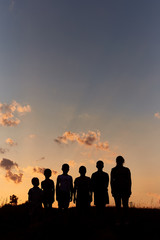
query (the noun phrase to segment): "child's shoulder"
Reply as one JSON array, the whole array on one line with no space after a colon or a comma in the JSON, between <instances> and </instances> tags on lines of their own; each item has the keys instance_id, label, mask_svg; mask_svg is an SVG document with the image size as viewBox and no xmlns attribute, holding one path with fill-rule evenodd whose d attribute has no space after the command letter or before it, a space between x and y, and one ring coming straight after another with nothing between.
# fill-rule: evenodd
<instances>
[{"instance_id":1,"label":"child's shoulder","mask_svg":"<svg viewBox=\"0 0 160 240\"><path fill-rule=\"evenodd\" d=\"M61 174L60 176L59 174L57 178L60 179L72 179L72 176L71 176L67 174L68 175Z\"/></svg>"},{"instance_id":2,"label":"child's shoulder","mask_svg":"<svg viewBox=\"0 0 160 240\"><path fill-rule=\"evenodd\" d=\"M33 188L30 188L28 192L28 194L31 194L33 192Z\"/></svg>"},{"instance_id":3,"label":"child's shoulder","mask_svg":"<svg viewBox=\"0 0 160 240\"><path fill-rule=\"evenodd\" d=\"M72 176L71 175L67 175L68 179L72 179Z\"/></svg>"}]
</instances>

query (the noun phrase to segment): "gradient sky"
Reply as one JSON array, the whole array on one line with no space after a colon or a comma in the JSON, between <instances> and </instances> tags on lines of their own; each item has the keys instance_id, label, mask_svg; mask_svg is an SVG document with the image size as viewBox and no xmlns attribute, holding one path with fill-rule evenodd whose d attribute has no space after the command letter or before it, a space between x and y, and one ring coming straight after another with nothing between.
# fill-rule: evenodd
<instances>
[{"instance_id":1,"label":"gradient sky","mask_svg":"<svg viewBox=\"0 0 160 240\"><path fill-rule=\"evenodd\" d=\"M63 0L59 1L49 0L0 0L0 129L1 133L0 142L0 200L3 201L12 194L16 194L19 198L19 203L24 202L27 198L28 191L31 187L31 178L37 176L42 181L43 177L42 173L34 172L34 168L38 170L48 167L56 171L52 179L56 182L57 174L61 174L61 165L65 162L70 163L70 173L74 178L78 176L79 166L83 164L87 167L87 175L90 176L96 169L96 161L102 159L105 164L104 170L110 174L111 168L115 166L115 159L117 155L122 155L125 159L125 165L131 169L133 185L131 201L138 206L159 206L160 192L160 163L159 158L160 122L160 97L159 93L160 85L160 13L160 2L156 0L136 0L132 1L126 0ZM64 138L66 132L73 132L74 139L68 138L60 144L54 140ZM92 141L90 145L86 141L92 134ZM101 145L107 144L107 149L96 147ZM113 203L113 199L110 193L110 202ZM82 141L77 140L77 135Z\"/></svg>"}]
</instances>

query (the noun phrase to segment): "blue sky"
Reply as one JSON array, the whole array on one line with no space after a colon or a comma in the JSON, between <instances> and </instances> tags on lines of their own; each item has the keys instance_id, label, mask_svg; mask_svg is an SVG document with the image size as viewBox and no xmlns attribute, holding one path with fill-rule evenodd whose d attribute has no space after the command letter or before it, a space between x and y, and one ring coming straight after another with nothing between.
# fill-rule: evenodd
<instances>
[{"instance_id":1,"label":"blue sky","mask_svg":"<svg viewBox=\"0 0 160 240\"><path fill-rule=\"evenodd\" d=\"M10 137L15 140L18 144L8 152L2 154L1 158L6 158L18 163L22 167L38 165L42 167L47 166L58 170L64 161L75 161L76 165L71 169L71 173L76 176L76 172L84 156L89 154L88 150L74 143L66 147L56 145L54 139L68 131L80 134L99 130L101 134L101 141L108 141L112 151L125 156L127 165L131 168L134 178L134 192L143 190L144 197L150 192L150 197L160 194L157 183L159 163L159 119L154 117L155 112L160 112L160 102L159 93L160 83L159 79L160 73L159 67L160 59L160 33L159 26L160 18L159 14L160 6L159 1L153 0L128 1L124 0L100 1L87 0L83 1L51 1L37 0L31 1L11 0L0 0L0 6L0 102L10 104L14 100L23 106L30 105L32 111L20 116L21 122L17 127L1 127L2 138L0 143L3 149L5 140ZM92 151L85 163L89 170L89 174L96 170L94 164L89 164L99 158L112 160L116 157L102 153ZM146 179L149 174L153 182L148 191ZM106 165L106 171L110 171L114 164ZM20 194L19 186L17 183L15 191ZM45 161L36 161L44 157ZM35 136L33 139L29 138L31 134ZM143 186L138 187L139 180ZM154 182L153 178L156 174L157 178ZM10 182L6 182L9 190ZM136 198L138 202L138 193ZM83 156L79 157L82 152Z\"/></svg>"}]
</instances>

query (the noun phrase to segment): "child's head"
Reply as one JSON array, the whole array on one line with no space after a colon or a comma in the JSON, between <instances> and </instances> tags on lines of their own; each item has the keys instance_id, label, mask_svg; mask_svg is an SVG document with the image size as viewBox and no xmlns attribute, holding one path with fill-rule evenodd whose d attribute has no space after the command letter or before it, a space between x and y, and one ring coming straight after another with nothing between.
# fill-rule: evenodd
<instances>
[{"instance_id":1,"label":"child's head","mask_svg":"<svg viewBox=\"0 0 160 240\"><path fill-rule=\"evenodd\" d=\"M67 174L69 170L69 165L67 164L63 164L62 166L62 170L64 174Z\"/></svg>"},{"instance_id":2,"label":"child's head","mask_svg":"<svg viewBox=\"0 0 160 240\"><path fill-rule=\"evenodd\" d=\"M52 174L51 170L49 169L45 169L44 171L44 175L46 178L50 178Z\"/></svg>"},{"instance_id":3,"label":"child's head","mask_svg":"<svg viewBox=\"0 0 160 240\"><path fill-rule=\"evenodd\" d=\"M32 178L32 181L31 181L34 187L38 187L39 185L39 179L36 177Z\"/></svg>"},{"instance_id":4,"label":"child's head","mask_svg":"<svg viewBox=\"0 0 160 240\"><path fill-rule=\"evenodd\" d=\"M79 172L81 176L85 176L86 172L86 167L84 166L82 166L79 168Z\"/></svg>"},{"instance_id":5,"label":"child's head","mask_svg":"<svg viewBox=\"0 0 160 240\"><path fill-rule=\"evenodd\" d=\"M99 171L103 171L102 170L104 166L104 164L102 160L98 160L100 161L97 161L96 166Z\"/></svg>"},{"instance_id":6,"label":"child's head","mask_svg":"<svg viewBox=\"0 0 160 240\"><path fill-rule=\"evenodd\" d=\"M118 156L116 159L116 162L118 166L123 166L123 165L125 161L123 157L122 156Z\"/></svg>"}]
</instances>

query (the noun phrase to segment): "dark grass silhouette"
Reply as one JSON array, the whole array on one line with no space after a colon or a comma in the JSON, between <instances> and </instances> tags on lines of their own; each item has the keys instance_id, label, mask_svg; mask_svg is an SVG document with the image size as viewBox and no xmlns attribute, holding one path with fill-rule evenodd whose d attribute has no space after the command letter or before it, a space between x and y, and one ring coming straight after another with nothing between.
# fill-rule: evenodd
<instances>
[{"instance_id":1,"label":"dark grass silhouette","mask_svg":"<svg viewBox=\"0 0 160 240\"><path fill-rule=\"evenodd\" d=\"M96 211L95 207L91 207L90 211L90 215L83 218L79 218L77 214L76 208L69 208L67 213L63 212L60 214L57 208L52 208L50 214L51 215L45 215L45 209L43 209L41 218L34 223L30 222L28 211L28 205L26 204L16 206L6 205L0 208L0 212L1 240L5 239L6 240L10 239L14 240L43 239L54 239L58 237L58 239L94 239L101 240L132 239L160 239L160 233L159 229L160 223L160 209L145 209L129 208L129 224L127 225L121 224L120 226L116 226L115 221L115 207L108 207L104 209L103 219L96 215Z\"/></svg>"}]
</instances>

